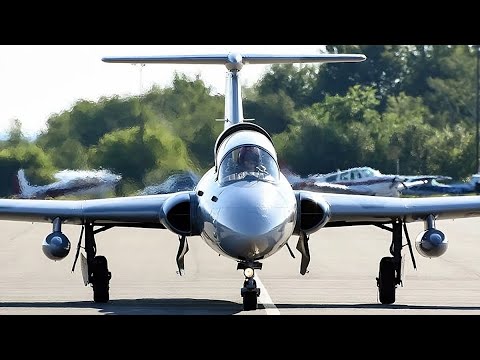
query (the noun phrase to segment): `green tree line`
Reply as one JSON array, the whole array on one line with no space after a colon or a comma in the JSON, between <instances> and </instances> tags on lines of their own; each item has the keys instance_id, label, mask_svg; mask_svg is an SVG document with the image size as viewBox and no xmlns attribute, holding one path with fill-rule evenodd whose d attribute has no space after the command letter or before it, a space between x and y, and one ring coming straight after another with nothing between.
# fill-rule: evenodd
<instances>
[{"instance_id":1,"label":"green tree line","mask_svg":"<svg viewBox=\"0 0 480 360\"><path fill-rule=\"evenodd\" d=\"M331 45L326 47L329 53L363 53L368 57L365 62L353 64L293 65L274 65L251 87L244 89L244 115L266 129L272 136L282 162L301 175L323 173L355 166L372 166L385 173L396 173L398 164L402 174L440 174L463 180L476 171L476 48L467 45ZM146 186L162 181L173 172L188 170L203 173L213 165L213 146L224 125L216 120L224 117L224 96L212 94L201 78L190 79L185 74L176 74L170 87L162 88L155 86L140 96L102 98L95 102L80 100L70 109L48 118L46 130L31 142L23 136L20 118L12 126L7 140L0 142L0 196L8 196L14 189L13 177L21 166L32 183L43 184L53 181L52 175L60 169L108 169L124 177L117 195L129 195Z\"/></svg>"}]
</instances>

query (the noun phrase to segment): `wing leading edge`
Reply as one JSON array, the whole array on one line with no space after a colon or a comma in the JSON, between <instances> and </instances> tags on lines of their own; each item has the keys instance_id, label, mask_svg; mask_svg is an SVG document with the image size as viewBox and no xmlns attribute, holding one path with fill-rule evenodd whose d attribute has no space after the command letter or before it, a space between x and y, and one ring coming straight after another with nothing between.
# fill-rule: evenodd
<instances>
[{"instance_id":1,"label":"wing leading edge","mask_svg":"<svg viewBox=\"0 0 480 360\"><path fill-rule=\"evenodd\" d=\"M98 225L116 224L117 226L134 224L137 227L162 227L161 222L164 216L163 207L166 201L175 196L183 194L188 195L189 191L180 193L117 198L86 200L36 200L0 199L0 220L43 222L53 222L54 219L59 218L65 223L76 224L83 224L86 222L91 221Z\"/></svg>"},{"instance_id":2,"label":"wing leading edge","mask_svg":"<svg viewBox=\"0 0 480 360\"><path fill-rule=\"evenodd\" d=\"M430 215L434 215L436 219L450 219L457 218L476 217L480 216L480 196L464 196L442 197L416 198L398 198L363 195L328 194L309 191L299 190L299 192L304 192L311 198L318 200L320 202L323 200L327 202L330 208L331 217L327 226L338 226L342 224L369 223L383 223L390 222L394 219L401 219L407 222L421 221Z\"/></svg>"}]
</instances>

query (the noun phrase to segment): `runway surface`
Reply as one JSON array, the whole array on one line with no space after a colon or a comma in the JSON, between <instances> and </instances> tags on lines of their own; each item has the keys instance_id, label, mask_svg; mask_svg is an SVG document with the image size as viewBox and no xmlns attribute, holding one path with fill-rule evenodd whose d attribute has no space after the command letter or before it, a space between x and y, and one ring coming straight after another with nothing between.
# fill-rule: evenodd
<instances>
[{"instance_id":1,"label":"runway surface","mask_svg":"<svg viewBox=\"0 0 480 360\"><path fill-rule=\"evenodd\" d=\"M98 254L107 256L112 278L110 284L110 304L94 304L92 288L83 284L79 262L74 272L71 272L80 231L80 226L63 226L64 232L72 242L72 250L66 259L55 263L44 256L41 247L42 240L52 231L52 225L1 221L0 268L0 315L17 314L162 315L330 315L359 314L363 315L446 314L480 314L480 218L437 221L437 228L445 232L450 241L447 253L442 258L426 259L415 253L418 270L414 271L409 255L405 261L406 275L404 286L397 289L396 303L388 306L380 304L377 298L376 278L380 259L387 255L391 240L391 233L374 227L323 229L310 237L311 262L308 275L299 275L300 255L295 249L297 237L291 238L290 245L297 257L292 259L286 247L277 255L263 261L263 269L257 272L257 279L262 291L257 311L243 312L240 291L243 281L242 271L236 271L236 263L215 253L199 237L189 238L190 249L185 258L186 274L178 276L175 259L178 247L178 237L166 230L151 230L115 228L96 235ZM423 230L423 223L409 224L409 233L412 240Z\"/></svg>"}]
</instances>

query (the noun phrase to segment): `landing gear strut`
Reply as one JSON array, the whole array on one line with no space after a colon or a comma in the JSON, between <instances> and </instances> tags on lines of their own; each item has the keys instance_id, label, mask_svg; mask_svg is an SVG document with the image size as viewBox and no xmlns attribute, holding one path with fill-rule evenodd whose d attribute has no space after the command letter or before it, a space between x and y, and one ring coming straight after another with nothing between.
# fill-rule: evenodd
<instances>
[{"instance_id":1,"label":"landing gear strut","mask_svg":"<svg viewBox=\"0 0 480 360\"><path fill-rule=\"evenodd\" d=\"M178 275L183 276L185 272L185 263L184 259L185 255L189 250L189 248L186 236L180 236L179 239L179 248L177 254L176 259L178 270Z\"/></svg>"},{"instance_id":2,"label":"landing gear strut","mask_svg":"<svg viewBox=\"0 0 480 360\"><path fill-rule=\"evenodd\" d=\"M402 226L404 228L414 267L415 269L416 266L412 250L411 242L408 236L407 230L403 221L396 219L392 225L392 229L385 228L392 231L392 242L390 249L391 257L385 257L381 259L379 267L379 276L376 278L379 295L379 299L382 304L393 304L396 299L396 289L398 285L402 285L403 272L402 241Z\"/></svg>"},{"instance_id":3,"label":"landing gear strut","mask_svg":"<svg viewBox=\"0 0 480 360\"><path fill-rule=\"evenodd\" d=\"M305 275L308 271L308 266L310 262L310 254L308 242L309 241L309 237L306 233L302 231L300 234L296 248L301 254L302 256L301 260L300 273L301 275Z\"/></svg>"},{"instance_id":4,"label":"landing gear strut","mask_svg":"<svg viewBox=\"0 0 480 360\"><path fill-rule=\"evenodd\" d=\"M256 282L254 278L254 273L255 269L262 269L262 264L256 262L249 264L239 263L236 270L244 270L244 274L245 278L243 286L241 290L241 295L243 299L243 311L249 311L256 310L258 304L257 299L260 295L260 290L257 286Z\"/></svg>"},{"instance_id":5,"label":"landing gear strut","mask_svg":"<svg viewBox=\"0 0 480 360\"><path fill-rule=\"evenodd\" d=\"M107 259L103 256L96 256L95 232L93 223L87 223L85 226L85 246L87 270L87 280L89 284L92 284L94 296L94 301L97 303L107 303L109 300L109 282L111 278L111 273L108 269ZM107 229L105 227L102 231Z\"/></svg>"}]
</instances>

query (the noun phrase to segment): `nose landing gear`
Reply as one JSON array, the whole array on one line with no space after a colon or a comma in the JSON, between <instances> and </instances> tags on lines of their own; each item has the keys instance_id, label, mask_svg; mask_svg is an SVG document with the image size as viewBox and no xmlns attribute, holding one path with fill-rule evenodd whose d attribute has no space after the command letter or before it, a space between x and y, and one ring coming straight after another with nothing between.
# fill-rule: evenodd
<instances>
[{"instance_id":1,"label":"nose landing gear","mask_svg":"<svg viewBox=\"0 0 480 360\"><path fill-rule=\"evenodd\" d=\"M260 295L260 290L257 286L256 282L254 278L255 270L256 269L260 270L262 268L262 264L256 262L251 264L239 263L236 270L244 270L244 274L245 278L243 286L241 289L241 295L243 299L243 311L249 311L256 310L258 305L258 301L257 300Z\"/></svg>"}]
</instances>

